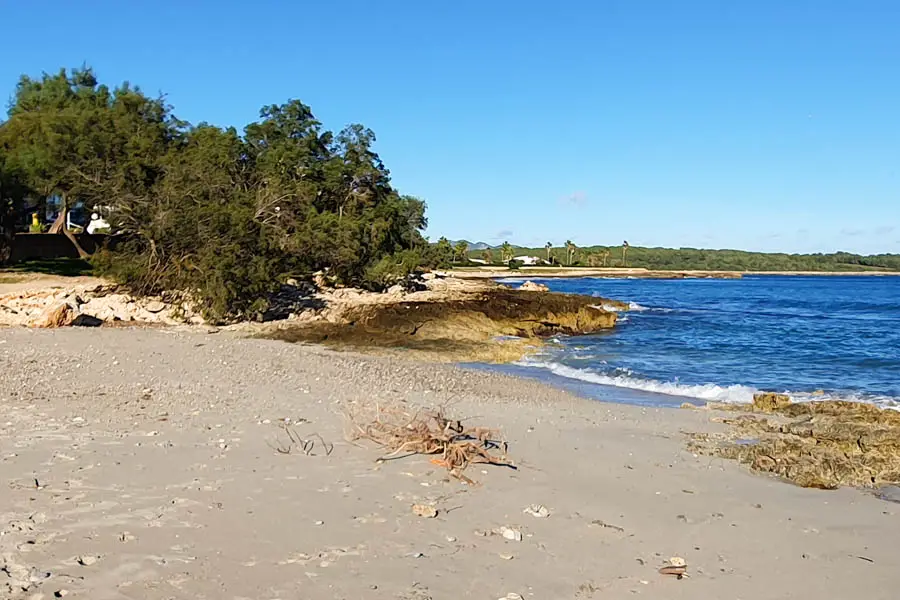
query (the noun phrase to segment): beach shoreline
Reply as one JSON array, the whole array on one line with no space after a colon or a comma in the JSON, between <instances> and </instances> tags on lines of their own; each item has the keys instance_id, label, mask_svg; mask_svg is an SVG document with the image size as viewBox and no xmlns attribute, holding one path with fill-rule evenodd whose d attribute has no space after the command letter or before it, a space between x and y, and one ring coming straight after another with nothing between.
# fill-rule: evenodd
<instances>
[{"instance_id":1,"label":"beach shoreline","mask_svg":"<svg viewBox=\"0 0 900 600\"><path fill-rule=\"evenodd\" d=\"M649 594L653 597L711 599L726 597L842 599L861 592L873 600L893 598L900 581L893 558L900 525L897 506L858 490L814 491L752 474L734 462L693 455L685 449L685 432L722 431L711 412L596 403L530 380L436 364L329 351L318 346L246 338L235 332L204 333L193 329L110 328L41 330L0 328L0 466L9 484L0 490L3 518L2 553L8 573L50 573L13 598L66 591L71 597L118 598L274 597L405 599L476 597L579 598ZM498 428L518 469L473 466L467 472L479 485L465 486L422 456L378 463L378 450L345 442L342 408L353 402L441 406L472 425ZM285 418L305 437L333 444L332 451L283 452ZM687 560L689 578L680 581L657 571L673 555ZM413 515L412 504L434 505L437 518ZM551 516L538 519L522 511L532 504L546 506ZM522 533L520 542L489 533L503 527Z\"/></svg>"}]
</instances>

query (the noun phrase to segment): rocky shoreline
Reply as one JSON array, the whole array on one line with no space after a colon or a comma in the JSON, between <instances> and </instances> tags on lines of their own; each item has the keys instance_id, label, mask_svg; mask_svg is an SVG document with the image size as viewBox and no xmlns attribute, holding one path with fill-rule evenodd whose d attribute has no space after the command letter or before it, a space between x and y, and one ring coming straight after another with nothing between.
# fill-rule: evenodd
<instances>
[{"instance_id":1,"label":"rocky shoreline","mask_svg":"<svg viewBox=\"0 0 900 600\"><path fill-rule=\"evenodd\" d=\"M510 363L539 350L549 336L586 334L615 327L619 310L628 310L628 304L612 300L548 292L544 285L528 283L515 290L490 281L431 275L412 283L417 292L395 287L384 294L290 282L273 298L272 307L263 322L239 322L212 328L180 297L135 298L115 286L103 283L25 291L0 296L0 325L51 328L71 326L185 326L197 330L234 332L238 336L313 344L336 349L431 362ZM724 420L730 427L724 434L692 436L689 447L696 452L738 460L755 471L774 474L805 487L835 488L841 486L865 487L900 484L900 424L898 414L855 403L821 402L794 404L778 394L763 394L751 405L711 405L707 408L745 412L743 416Z\"/></svg>"},{"instance_id":2,"label":"rocky shoreline","mask_svg":"<svg viewBox=\"0 0 900 600\"><path fill-rule=\"evenodd\" d=\"M627 304L613 300L547 292L546 287L535 284L517 290L489 281L475 281L431 274L380 294L351 288L336 288L291 281L272 297L269 310L257 320L215 325L254 336L293 342L309 342L382 354L399 353L408 356L451 361L510 362L540 347L543 339L558 334L581 335L616 326L617 310L628 310ZM210 326L182 295L137 299L113 284L96 284L21 291L0 296L0 325L51 328L70 326L175 325Z\"/></svg>"},{"instance_id":3,"label":"rocky shoreline","mask_svg":"<svg viewBox=\"0 0 900 600\"><path fill-rule=\"evenodd\" d=\"M802 487L833 489L843 486L874 489L895 488L900 484L900 412L857 402L833 401L814 401L795 403L785 394L761 393L755 396L752 404L744 405L714 403L706 407L720 411L741 412L740 416L720 418L721 422L729 426L726 432L695 434L690 437L689 448L699 453L733 459L759 473L773 474Z\"/></svg>"}]
</instances>

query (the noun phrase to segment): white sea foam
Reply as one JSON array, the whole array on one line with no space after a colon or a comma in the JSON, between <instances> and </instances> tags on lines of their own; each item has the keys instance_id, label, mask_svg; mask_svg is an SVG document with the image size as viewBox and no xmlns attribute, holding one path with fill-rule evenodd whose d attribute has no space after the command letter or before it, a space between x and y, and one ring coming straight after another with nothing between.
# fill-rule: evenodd
<instances>
[{"instance_id":1,"label":"white sea foam","mask_svg":"<svg viewBox=\"0 0 900 600\"><path fill-rule=\"evenodd\" d=\"M608 375L587 370L575 368L553 362L528 362L519 363L523 366L543 368L559 376L588 382L603 385L626 388L675 396L695 398L710 401L737 403L752 402L753 394L759 391L751 387L736 385L723 387L712 384L698 385L691 385L658 381L640 378L627 374Z\"/></svg>"},{"instance_id":2,"label":"white sea foam","mask_svg":"<svg viewBox=\"0 0 900 600\"><path fill-rule=\"evenodd\" d=\"M637 377L628 371L613 375L571 367L554 362L540 362L532 360L527 360L517 364L528 367L545 369L558 376L596 384L630 389L673 396L691 398L712 402L733 403L752 403L753 395L761 391L753 387L740 385L723 386L712 384L693 385L674 382L664 382ZM874 404L883 408L900 410L900 403L896 398L833 393L817 394L783 391L796 402L839 400Z\"/></svg>"},{"instance_id":3,"label":"white sea foam","mask_svg":"<svg viewBox=\"0 0 900 600\"><path fill-rule=\"evenodd\" d=\"M628 309L623 309L613 304L605 303L598 305L591 305L592 307L612 312L621 312L622 310L626 310L630 312L643 312L651 309L634 302L628 302Z\"/></svg>"}]
</instances>

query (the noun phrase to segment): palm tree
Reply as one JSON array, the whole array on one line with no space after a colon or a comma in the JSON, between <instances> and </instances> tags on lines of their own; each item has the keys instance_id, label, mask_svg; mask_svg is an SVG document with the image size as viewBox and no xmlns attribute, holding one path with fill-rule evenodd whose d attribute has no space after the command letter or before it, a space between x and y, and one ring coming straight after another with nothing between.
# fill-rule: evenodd
<instances>
[{"instance_id":1,"label":"palm tree","mask_svg":"<svg viewBox=\"0 0 900 600\"><path fill-rule=\"evenodd\" d=\"M629 243L627 241L623 241L622 248L622 257L623 267L627 267L627 251L629 247Z\"/></svg>"},{"instance_id":2,"label":"palm tree","mask_svg":"<svg viewBox=\"0 0 900 600\"><path fill-rule=\"evenodd\" d=\"M575 253L576 247L574 243L569 240L567 240L565 244L567 255L566 253L567 261L567 265L571 266Z\"/></svg>"},{"instance_id":3,"label":"palm tree","mask_svg":"<svg viewBox=\"0 0 900 600\"><path fill-rule=\"evenodd\" d=\"M513 258L513 253L512 246L508 242L504 242L501 247L501 257L503 262L507 262Z\"/></svg>"},{"instance_id":4,"label":"palm tree","mask_svg":"<svg viewBox=\"0 0 900 600\"><path fill-rule=\"evenodd\" d=\"M461 263L465 263L468 262L468 257L469 247L467 242L463 241L460 241L455 244L454 249L455 260Z\"/></svg>"},{"instance_id":5,"label":"palm tree","mask_svg":"<svg viewBox=\"0 0 900 600\"><path fill-rule=\"evenodd\" d=\"M492 249L488 248L486 249L485 249L482 256L484 261L488 264L492 264L493 262L493 254Z\"/></svg>"},{"instance_id":6,"label":"palm tree","mask_svg":"<svg viewBox=\"0 0 900 600\"><path fill-rule=\"evenodd\" d=\"M552 243L548 241L545 246L546 251L547 255L547 262L550 263L551 261L551 257Z\"/></svg>"},{"instance_id":7,"label":"palm tree","mask_svg":"<svg viewBox=\"0 0 900 600\"><path fill-rule=\"evenodd\" d=\"M601 252L602 264L603 267L606 267L607 265L610 254L609 250L608 249Z\"/></svg>"}]
</instances>

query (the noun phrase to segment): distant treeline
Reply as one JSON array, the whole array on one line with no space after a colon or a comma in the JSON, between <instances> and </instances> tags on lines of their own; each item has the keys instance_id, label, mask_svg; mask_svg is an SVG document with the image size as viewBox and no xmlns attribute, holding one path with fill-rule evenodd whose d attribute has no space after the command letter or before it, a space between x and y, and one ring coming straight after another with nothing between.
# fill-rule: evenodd
<instances>
[{"instance_id":1,"label":"distant treeline","mask_svg":"<svg viewBox=\"0 0 900 600\"><path fill-rule=\"evenodd\" d=\"M736 250L718 250L687 248L653 248L633 246L594 246L579 248L571 245L560 247L548 247L532 248L510 246L504 251L500 249L477 250L469 253L470 258L487 259L492 263L502 263L507 256L532 256L541 258L546 263L565 266L645 268L659 270L781 271L900 271L900 254L861 255L844 252L824 254L795 254L752 252Z\"/></svg>"}]
</instances>

